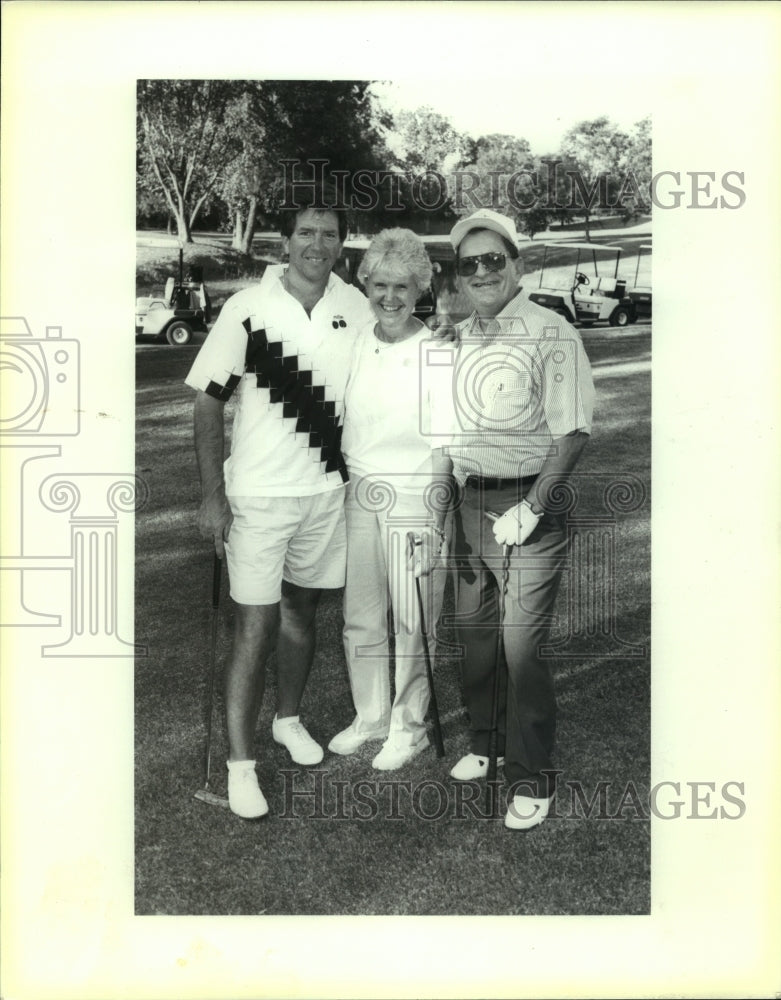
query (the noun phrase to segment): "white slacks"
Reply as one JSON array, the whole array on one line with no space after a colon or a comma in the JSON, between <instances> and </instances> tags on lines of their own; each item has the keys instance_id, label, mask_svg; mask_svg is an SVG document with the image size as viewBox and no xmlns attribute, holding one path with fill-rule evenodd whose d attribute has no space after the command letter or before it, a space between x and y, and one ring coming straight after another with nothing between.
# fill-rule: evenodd
<instances>
[{"instance_id":1,"label":"white slacks","mask_svg":"<svg viewBox=\"0 0 781 1000\"><path fill-rule=\"evenodd\" d=\"M347 531L347 573L344 597L344 646L356 716L355 726L360 732L388 729L389 737L400 745L415 744L424 733L429 694L415 578L407 563L407 532L419 533L432 520L421 495L395 493L391 505L369 503L369 492L349 483L345 500ZM441 610L447 571L440 565L420 580L432 668L435 648L435 626ZM391 703L389 631L392 627L395 653L395 695Z\"/></svg>"}]
</instances>

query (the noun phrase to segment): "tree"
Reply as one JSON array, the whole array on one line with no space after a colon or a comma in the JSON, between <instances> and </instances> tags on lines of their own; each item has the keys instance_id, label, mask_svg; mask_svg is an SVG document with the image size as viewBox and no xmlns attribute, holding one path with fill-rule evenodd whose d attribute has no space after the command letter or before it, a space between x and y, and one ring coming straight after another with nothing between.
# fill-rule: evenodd
<instances>
[{"instance_id":1,"label":"tree","mask_svg":"<svg viewBox=\"0 0 781 1000\"><path fill-rule=\"evenodd\" d=\"M258 216L264 196L273 180L266 150L266 134L264 110L264 84L257 82L247 82L245 91L234 111L241 119L241 150L237 156L225 169L219 191L219 195L227 207L233 230L232 247L246 255L250 254Z\"/></svg>"},{"instance_id":2,"label":"tree","mask_svg":"<svg viewBox=\"0 0 781 1000\"><path fill-rule=\"evenodd\" d=\"M329 162L329 169L352 170L378 166L377 152L380 145L380 128L390 122L377 111L369 83L362 81L278 81L264 85L265 124L271 149L278 156L286 155L302 159L321 158Z\"/></svg>"},{"instance_id":3,"label":"tree","mask_svg":"<svg viewBox=\"0 0 781 1000\"><path fill-rule=\"evenodd\" d=\"M423 106L411 111L403 111L396 116L394 126L396 137L400 147L398 155L401 166L412 173L422 174L428 171L442 172L460 162L467 147L467 138L456 130L449 119L427 106Z\"/></svg>"},{"instance_id":4,"label":"tree","mask_svg":"<svg viewBox=\"0 0 781 1000\"><path fill-rule=\"evenodd\" d=\"M143 156L141 150L141 144L137 144L136 161L136 224L138 229L144 224L156 226L160 226L171 220L170 210L162 198L160 188L156 178L149 164Z\"/></svg>"},{"instance_id":5,"label":"tree","mask_svg":"<svg viewBox=\"0 0 781 1000\"><path fill-rule=\"evenodd\" d=\"M542 207L538 206L529 210L523 214L521 223L523 231L532 239L536 233L546 230L550 222L549 213Z\"/></svg>"},{"instance_id":6,"label":"tree","mask_svg":"<svg viewBox=\"0 0 781 1000\"><path fill-rule=\"evenodd\" d=\"M621 167L630 138L605 116L591 120L581 121L566 132L561 143L561 157L569 162L566 171L571 183L570 192L570 207L582 211L585 223L586 239L590 241L590 222L594 208L605 208L620 189L621 181Z\"/></svg>"},{"instance_id":7,"label":"tree","mask_svg":"<svg viewBox=\"0 0 781 1000\"><path fill-rule=\"evenodd\" d=\"M214 194L229 165L236 160L242 149L242 121L247 105L241 100L245 85L239 81L139 81L137 107L144 168L156 179L166 205L176 220L179 239L185 242L192 242L191 231L198 214L210 196Z\"/></svg>"},{"instance_id":8,"label":"tree","mask_svg":"<svg viewBox=\"0 0 781 1000\"><path fill-rule=\"evenodd\" d=\"M473 158L467 165L467 171L473 174L477 183L473 187L473 196L482 206L504 214L518 221L522 212L534 206L536 201L535 185L531 174L534 166L530 146L526 139L506 134L489 134L478 139L473 148ZM464 185L462 198L457 199L457 211L463 215L469 215L477 207Z\"/></svg>"},{"instance_id":9,"label":"tree","mask_svg":"<svg viewBox=\"0 0 781 1000\"><path fill-rule=\"evenodd\" d=\"M449 118L435 111L429 106L421 106L413 110L405 110L396 115L392 123L392 132L387 143L393 150L385 164L398 172L399 203L403 206L403 211L390 218L383 216L383 221L399 225L401 213L405 224L430 234L433 221L438 218L452 218L451 200L446 177L449 171L461 165L471 141L456 130Z\"/></svg>"},{"instance_id":10,"label":"tree","mask_svg":"<svg viewBox=\"0 0 781 1000\"><path fill-rule=\"evenodd\" d=\"M274 215L283 198L285 182L316 176L314 169L307 161L323 160L322 173L327 181L334 171L344 171L348 177L360 169L374 170L385 160L382 130L391 123L376 108L368 83L351 81L268 81L247 85L242 150L226 173L221 188L221 195L229 206L234 225L234 246L246 253L250 252L258 215Z\"/></svg>"},{"instance_id":11,"label":"tree","mask_svg":"<svg viewBox=\"0 0 781 1000\"><path fill-rule=\"evenodd\" d=\"M394 118L391 144L394 150L396 167L402 178L400 185L401 195L400 200L406 209L405 222L420 232L431 233L434 220L450 220L454 216L451 187L448 181L448 174L462 166L471 157L474 146L473 139L455 129L450 119L426 105L400 113Z\"/></svg>"},{"instance_id":12,"label":"tree","mask_svg":"<svg viewBox=\"0 0 781 1000\"><path fill-rule=\"evenodd\" d=\"M634 124L629 136L622 162L623 177L619 200L621 207L628 211L627 202L631 202L634 212L650 212L650 185L652 177L652 140L651 117L647 116Z\"/></svg>"},{"instance_id":13,"label":"tree","mask_svg":"<svg viewBox=\"0 0 781 1000\"><path fill-rule=\"evenodd\" d=\"M228 208L233 232L232 247L246 255L250 255L259 212L259 204L263 194L265 173L262 167L261 158L247 148L234 163L233 169L227 176L221 188L221 195Z\"/></svg>"},{"instance_id":14,"label":"tree","mask_svg":"<svg viewBox=\"0 0 781 1000\"><path fill-rule=\"evenodd\" d=\"M576 164L570 159L564 159L560 153L548 153L534 159L534 170L537 181L536 187L537 199L534 207L543 210L563 228L572 220L574 209L570 207L572 187L571 173L576 170Z\"/></svg>"}]
</instances>

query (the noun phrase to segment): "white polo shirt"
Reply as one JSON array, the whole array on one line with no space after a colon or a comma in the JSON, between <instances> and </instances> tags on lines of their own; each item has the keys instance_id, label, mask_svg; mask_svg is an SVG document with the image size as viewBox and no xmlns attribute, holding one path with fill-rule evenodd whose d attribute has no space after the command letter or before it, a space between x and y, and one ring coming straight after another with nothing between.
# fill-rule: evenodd
<instances>
[{"instance_id":1,"label":"white polo shirt","mask_svg":"<svg viewBox=\"0 0 781 1000\"><path fill-rule=\"evenodd\" d=\"M226 494L238 496L309 496L341 486L348 478L340 450L345 387L352 362L356 333L372 314L364 294L332 274L323 295L308 316L303 306L282 287L283 265L269 265L259 283L230 296L202 346L185 381L190 386L227 402L235 393L237 403L232 432L231 451L224 465Z\"/></svg>"},{"instance_id":2,"label":"white polo shirt","mask_svg":"<svg viewBox=\"0 0 781 1000\"><path fill-rule=\"evenodd\" d=\"M347 386L343 449L351 477L367 477L386 482L394 489L407 493L422 494L432 475L432 450L451 440L431 434L432 425L452 424L451 378L449 370L429 367L427 357L431 348L442 349L443 342L434 340L426 327L404 341L389 344L381 342L373 334L377 319L372 318L359 333L356 344L355 361ZM445 343L444 348L454 353L454 346Z\"/></svg>"}]
</instances>

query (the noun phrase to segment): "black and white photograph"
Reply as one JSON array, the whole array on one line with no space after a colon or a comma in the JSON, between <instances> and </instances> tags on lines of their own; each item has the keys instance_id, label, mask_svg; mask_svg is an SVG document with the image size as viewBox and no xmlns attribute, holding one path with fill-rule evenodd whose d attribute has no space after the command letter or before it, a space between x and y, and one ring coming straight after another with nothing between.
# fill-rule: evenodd
<instances>
[{"instance_id":1,"label":"black and white photograph","mask_svg":"<svg viewBox=\"0 0 781 1000\"><path fill-rule=\"evenodd\" d=\"M563 131L551 148L509 132L463 133L433 105L407 106L409 92L389 81L152 81L138 84L137 473L149 500L136 517L136 637L149 651L136 665L136 913L317 914L641 914L650 912L650 808L681 809L650 789L650 584L652 260L652 122L644 106L630 110L626 129L603 114L570 122L554 103L539 119L557 119ZM495 119L519 120L509 91L494 108ZM469 102L469 83L448 85L449 101ZM553 853L559 858L553 880L544 861Z\"/></svg>"},{"instance_id":2,"label":"black and white photograph","mask_svg":"<svg viewBox=\"0 0 781 1000\"><path fill-rule=\"evenodd\" d=\"M777 996L778 696L778 473L774 442L781 358L771 322L755 322L745 303L778 283L778 7L760 4L506 3L9 3L3 3L2 220L2 699L3 996L23 998Z\"/></svg>"}]
</instances>

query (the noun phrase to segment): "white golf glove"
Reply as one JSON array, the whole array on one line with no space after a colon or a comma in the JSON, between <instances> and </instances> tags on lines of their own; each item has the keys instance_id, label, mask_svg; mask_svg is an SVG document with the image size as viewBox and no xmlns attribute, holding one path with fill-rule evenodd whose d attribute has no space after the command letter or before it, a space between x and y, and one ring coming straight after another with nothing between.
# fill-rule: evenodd
<instances>
[{"instance_id":1,"label":"white golf glove","mask_svg":"<svg viewBox=\"0 0 781 1000\"><path fill-rule=\"evenodd\" d=\"M493 529L495 540L501 545L519 546L523 544L533 532L542 516L535 513L527 502L523 501L512 507L493 523Z\"/></svg>"}]
</instances>

